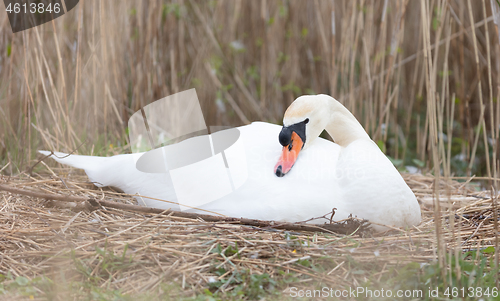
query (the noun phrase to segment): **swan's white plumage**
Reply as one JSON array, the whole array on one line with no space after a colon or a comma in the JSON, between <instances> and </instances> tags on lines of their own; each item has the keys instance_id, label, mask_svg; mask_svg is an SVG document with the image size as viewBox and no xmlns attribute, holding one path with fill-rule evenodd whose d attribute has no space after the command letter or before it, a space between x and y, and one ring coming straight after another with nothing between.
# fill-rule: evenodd
<instances>
[{"instance_id":1,"label":"swan's white plumage","mask_svg":"<svg viewBox=\"0 0 500 301\"><path fill-rule=\"evenodd\" d=\"M246 126L238 127L245 151L245 158L248 169L248 178L245 184L230 194L198 208L229 216L268 220L296 222L322 216L337 207L334 220L341 220L351 215L370 220L374 223L399 227L406 227L419 224L421 220L420 209L416 198L397 170L366 133L352 115L334 99L328 96L308 96L317 98L319 104L328 105L333 102L332 115L316 119L332 118L327 122L312 122L308 131L309 139L291 171L282 178L276 176L272 171L282 148L277 139L282 126L260 122L255 122ZM137 170L135 164L138 154L129 154L110 157L79 156L73 155L63 158L64 153L55 153L57 157L51 156L58 162L85 170L90 180L100 186L114 186L130 194L136 194L162 200L175 200L175 194L171 183L167 182L165 174L144 173ZM179 209L179 205L146 198L138 198L139 202L151 207ZM300 120L302 114L313 120L315 115L308 106L305 110L299 103L288 121L285 115L285 122L295 119ZM326 128L332 137L348 141L347 145L340 145L321 138L314 139L320 132L320 128ZM356 130L352 136L347 135L345 123ZM191 208L188 212L208 213ZM386 228L374 225L375 230L383 230ZM320 219L312 222L322 223L327 220ZM199 185L213 185L209 181ZM39 151L46 156L51 152ZM210 172L206 169L199 172Z\"/></svg>"}]
</instances>

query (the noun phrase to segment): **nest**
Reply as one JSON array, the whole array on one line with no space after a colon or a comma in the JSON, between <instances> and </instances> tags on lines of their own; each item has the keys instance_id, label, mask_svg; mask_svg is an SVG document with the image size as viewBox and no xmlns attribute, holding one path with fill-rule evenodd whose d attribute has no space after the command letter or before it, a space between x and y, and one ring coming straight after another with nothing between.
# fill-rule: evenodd
<instances>
[{"instance_id":1,"label":"nest","mask_svg":"<svg viewBox=\"0 0 500 301\"><path fill-rule=\"evenodd\" d=\"M168 295L173 298L191 296L205 292L231 293L244 283L251 283L256 276L268 285L275 285L274 279L282 279L297 286L306 286L320 283L336 288L358 285L367 279L365 275L351 273L352 265L371 267L375 265L378 271L374 277L379 279L397 267L410 263L427 263L437 258L435 226L432 195L440 195L442 215L442 240L448 249L459 247L465 251L495 245L495 214L489 192L478 193L461 183L443 180L436 188L434 177L421 175L405 175L405 179L415 193L421 204L423 222L417 227L409 229L396 229L383 233L373 233L367 230L368 222L351 218L340 223L345 231L337 231L327 225L321 229L284 229L278 224L260 225L228 220L210 221L201 217L187 217L164 211L148 213L108 207L101 202L116 202L132 206L136 204L134 198L108 189L95 188L86 177L69 169L58 169L49 176L23 174L15 177L0 177L0 185L24 190L63 195L69 198L99 200L100 206L82 207L77 203L43 199L0 191L1 205L0 273L12 277L4 281L5 285L21 276L29 280L44 276L50 278L55 296L70 294L70 283L81 281L110 289L119 289L122 294L141 294ZM47 297L47 293L41 290L38 296ZM252 298L261 298L257 292Z\"/></svg>"}]
</instances>

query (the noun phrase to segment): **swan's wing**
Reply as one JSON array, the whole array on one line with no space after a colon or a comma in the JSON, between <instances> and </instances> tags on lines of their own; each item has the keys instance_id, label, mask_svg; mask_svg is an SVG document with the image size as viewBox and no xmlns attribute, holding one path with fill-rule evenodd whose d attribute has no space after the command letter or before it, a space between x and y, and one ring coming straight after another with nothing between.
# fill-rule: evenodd
<instances>
[{"instance_id":1,"label":"swan's wing","mask_svg":"<svg viewBox=\"0 0 500 301\"><path fill-rule=\"evenodd\" d=\"M201 206L201 208L234 217L241 217L268 220L296 222L324 215L332 210L336 192L334 176L335 167L340 149L338 145L320 138L316 139L308 149L300 153L296 164L288 174L281 178L274 175L274 167L280 155L282 147L279 143L278 138L281 126L259 122L255 122L248 126L240 127L241 137L245 151L245 156L241 159L247 161L248 171L248 178L245 184L230 194L210 203ZM327 220L316 221L322 223ZM188 210L192 212L198 212L195 210Z\"/></svg>"},{"instance_id":2,"label":"swan's wing","mask_svg":"<svg viewBox=\"0 0 500 301\"><path fill-rule=\"evenodd\" d=\"M367 218L372 222L400 227L410 226L419 224L421 220L420 208L415 196L394 166L373 141L369 140L359 140L352 143L344 149L340 155L336 171L342 198L348 206L350 213L359 217Z\"/></svg>"}]
</instances>

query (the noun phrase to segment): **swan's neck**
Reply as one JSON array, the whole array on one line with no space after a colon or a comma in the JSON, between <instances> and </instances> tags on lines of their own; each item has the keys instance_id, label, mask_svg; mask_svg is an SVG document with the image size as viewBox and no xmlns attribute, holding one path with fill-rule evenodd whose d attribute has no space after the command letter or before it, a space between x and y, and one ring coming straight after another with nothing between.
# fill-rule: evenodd
<instances>
[{"instance_id":1,"label":"swan's neck","mask_svg":"<svg viewBox=\"0 0 500 301\"><path fill-rule=\"evenodd\" d=\"M329 123L325 127L325 129L337 144L343 147L347 146L352 142L359 139L366 139L371 140L369 136L361 125L351 112L344 107L341 103L334 99L330 103L330 110L331 114Z\"/></svg>"}]
</instances>

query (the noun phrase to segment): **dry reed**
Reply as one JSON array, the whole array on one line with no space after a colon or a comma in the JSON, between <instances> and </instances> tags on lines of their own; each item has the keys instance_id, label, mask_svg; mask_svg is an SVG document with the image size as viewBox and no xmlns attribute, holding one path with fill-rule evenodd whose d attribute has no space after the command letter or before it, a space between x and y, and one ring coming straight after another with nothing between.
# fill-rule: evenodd
<instances>
[{"instance_id":1,"label":"dry reed","mask_svg":"<svg viewBox=\"0 0 500 301\"><path fill-rule=\"evenodd\" d=\"M140 3L129 1L99 3L89 0L55 21L19 34L10 34L6 13L1 11L0 50L2 64L0 91L0 135L4 142L0 149L0 158L11 174L25 169L34 158L37 147L70 151L85 141L79 152L112 154L109 145L120 146L115 152L127 151L125 128L128 117L142 106L174 92L196 87L208 125L241 125L258 119L279 123L286 107L298 95L310 93L328 93L340 100L357 116L374 140L380 143L393 158L406 160L406 164L416 157L431 167L430 120L426 110L431 100L429 96L439 94L435 115L445 114L451 103L456 103L454 124L446 124L442 117L437 131L452 133L453 149L447 161L459 162L457 155L468 165L464 170L448 165L454 172L492 174L496 163L498 145L491 145L496 139L500 108L494 98L498 93L500 60L498 37L491 13L495 3L471 2L470 9L464 1L438 1L421 13L420 4L412 1L318 1L310 2L264 1L178 1ZM432 94L425 80L427 62L424 55L434 62L431 72ZM422 43L423 36L428 34L430 46ZM421 15L426 17L427 27L422 23Z\"/></svg>"}]
</instances>

